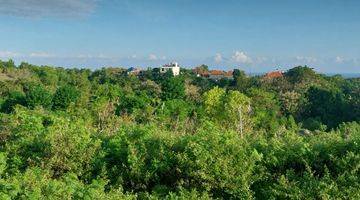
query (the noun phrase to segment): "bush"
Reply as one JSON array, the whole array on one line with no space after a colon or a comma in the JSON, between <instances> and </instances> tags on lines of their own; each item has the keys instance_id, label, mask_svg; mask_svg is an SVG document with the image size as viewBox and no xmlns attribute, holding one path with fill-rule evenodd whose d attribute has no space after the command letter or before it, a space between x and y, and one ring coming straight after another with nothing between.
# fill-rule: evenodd
<instances>
[{"instance_id":1,"label":"bush","mask_svg":"<svg viewBox=\"0 0 360 200\"><path fill-rule=\"evenodd\" d=\"M67 85L66 85L57 89L55 93L52 102L53 100L53 108L57 110L64 109L68 108L71 103L75 103L79 96L79 92L75 87Z\"/></svg>"},{"instance_id":2,"label":"bush","mask_svg":"<svg viewBox=\"0 0 360 200\"><path fill-rule=\"evenodd\" d=\"M29 87L25 94L26 94L26 103L29 108L34 108L37 106L41 106L45 108L50 108L52 104L52 94L46 90L43 86L39 85L35 85Z\"/></svg>"},{"instance_id":3,"label":"bush","mask_svg":"<svg viewBox=\"0 0 360 200\"><path fill-rule=\"evenodd\" d=\"M195 190L201 193L204 192L214 197L221 198L227 198L244 199L251 198L253 194L250 189L251 184L255 181L254 170L256 162L260 160L261 156L255 151L250 150L244 141L235 133L230 132L224 133L210 128L202 131L194 135L176 136L166 133L162 133L151 127L146 127L142 128L128 128L124 129L115 137L105 144L104 161L98 163L104 163L106 170L111 181L111 185L115 187L122 185L126 191L134 191L138 192L151 191L159 191L159 187L165 193L174 192L182 188L188 190Z\"/></svg>"},{"instance_id":4,"label":"bush","mask_svg":"<svg viewBox=\"0 0 360 200\"><path fill-rule=\"evenodd\" d=\"M183 99L185 96L185 84L183 79L179 77L173 77L165 79L162 83L162 98L163 100L178 99Z\"/></svg>"},{"instance_id":5,"label":"bush","mask_svg":"<svg viewBox=\"0 0 360 200\"><path fill-rule=\"evenodd\" d=\"M10 171L11 173L16 171L25 169L31 166L36 166L45 168L51 170L55 176L60 176L67 172L71 172L80 176L90 170L90 165L94 155L100 144L97 140L92 138L93 130L87 127L83 121L79 120L71 120L66 117L46 114L43 110L29 110L22 108L18 108L13 115L9 117L7 127L10 133L5 144L4 148L8 153L8 161L11 166Z\"/></svg>"},{"instance_id":6,"label":"bush","mask_svg":"<svg viewBox=\"0 0 360 200\"><path fill-rule=\"evenodd\" d=\"M7 113L11 113L14 109L14 106L19 104L25 106L26 104L26 100L25 95L21 92L17 91L13 91L11 92L10 92L7 98L3 103L1 106L1 112Z\"/></svg>"},{"instance_id":7,"label":"bush","mask_svg":"<svg viewBox=\"0 0 360 200\"><path fill-rule=\"evenodd\" d=\"M113 138L108 142L104 143L104 160L98 163L105 165L111 185L117 186L122 186L127 191L150 191L157 186L174 186L177 180L176 167L176 161L173 149L172 150L176 138L166 133L159 132L155 129L150 127L140 128L129 128L124 128Z\"/></svg>"},{"instance_id":8,"label":"bush","mask_svg":"<svg viewBox=\"0 0 360 200\"><path fill-rule=\"evenodd\" d=\"M100 200L105 199L135 199L136 196L131 194L127 195L123 194L121 190L115 190L105 191L106 181L99 179L94 180L90 183L86 184L79 180L76 175L69 173L58 179L51 178L51 172L36 167L27 169L23 174L17 174L16 176L4 180L0 178L0 199L72 199L96 199Z\"/></svg>"},{"instance_id":9,"label":"bush","mask_svg":"<svg viewBox=\"0 0 360 200\"><path fill-rule=\"evenodd\" d=\"M241 139L237 133L231 132L223 132L208 124L209 127L201 131L194 135L186 135L183 139L177 146L178 174L179 179L178 184L183 187L189 189L195 188L198 191L205 191L215 198L234 199L252 199L253 193L249 188L257 178L254 173L257 161L261 160L261 155L251 149L245 141Z\"/></svg>"},{"instance_id":10,"label":"bush","mask_svg":"<svg viewBox=\"0 0 360 200\"><path fill-rule=\"evenodd\" d=\"M335 131L330 133L321 133L308 137L302 137L290 132L285 134L280 138L274 138L269 141L261 140L257 140L255 146L258 151L264 155L264 159L259 164L259 169L265 172L259 180L252 185L252 189L255 193L257 199L322 199L335 198L344 199L353 198L357 199L360 194L356 188L360 187L359 171L360 155L359 157L360 150L359 146L360 138L349 135L347 140L343 138ZM356 131L356 126L352 124L348 126ZM343 126L339 131L345 130Z\"/></svg>"}]
</instances>

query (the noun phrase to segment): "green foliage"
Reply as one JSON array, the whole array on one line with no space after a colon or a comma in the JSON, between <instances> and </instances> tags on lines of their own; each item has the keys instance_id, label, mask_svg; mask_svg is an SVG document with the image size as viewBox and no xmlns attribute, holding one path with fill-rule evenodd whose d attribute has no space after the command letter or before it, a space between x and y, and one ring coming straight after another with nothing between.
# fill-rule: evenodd
<instances>
[{"instance_id":1,"label":"green foliage","mask_svg":"<svg viewBox=\"0 0 360 200\"><path fill-rule=\"evenodd\" d=\"M305 112L305 116L310 117L317 117L319 120L330 128L336 127L340 122L348 120L346 113L349 111L346 104L344 96L340 92L333 90L328 90L316 87L312 87L308 90L307 95L308 103L307 107L304 112Z\"/></svg>"},{"instance_id":2,"label":"green foliage","mask_svg":"<svg viewBox=\"0 0 360 200\"><path fill-rule=\"evenodd\" d=\"M250 100L247 96L237 91L229 91L228 93L223 89L216 87L203 94L204 103L205 111L209 118L213 120L224 128L229 129L235 130L239 132L248 131L251 129L251 125L250 112L251 111Z\"/></svg>"},{"instance_id":3,"label":"green foliage","mask_svg":"<svg viewBox=\"0 0 360 200\"><path fill-rule=\"evenodd\" d=\"M293 68L286 72L286 77L289 81L290 83L294 84L301 83L305 81L310 81L316 77L316 73L313 69L306 66L302 67L303 66L300 66Z\"/></svg>"},{"instance_id":4,"label":"green foliage","mask_svg":"<svg viewBox=\"0 0 360 200\"><path fill-rule=\"evenodd\" d=\"M163 100L178 99L183 99L185 96L185 87L184 80L181 78L177 77L174 77L166 79L162 82L162 98Z\"/></svg>"},{"instance_id":5,"label":"green foliage","mask_svg":"<svg viewBox=\"0 0 360 200\"><path fill-rule=\"evenodd\" d=\"M262 90L253 88L248 91L249 98L250 97L251 98L252 112L252 117L255 128L264 129L267 131L269 131L273 132L279 129L280 121L276 119L281 116L280 115L280 109L279 102L276 98L276 94L272 93Z\"/></svg>"},{"instance_id":6,"label":"green foliage","mask_svg":"<svg viewBox=\"0 0 360 200\"><path fill-rule=\"evenodd\" d=\"M284 114L296 116L298 113L302 112L301 106L303 105L303 101L304 101L301 96L302 95L294 91L287 91L289 92L280 93L279 98L280 98L281 108Z\"/></svg>"},{"instance_id":7,"label":"green foliage","mask_svg":"<svg viewBox=\"0 0 360 200\"><path fill-rule=\"evenodd\" d=\"M7 157L5 153L1 152L0 153L0 178L1 178L3 173L6 169L6 157Z\"/></svg>"},{"instance_id":8,"label":"green foliage","mask_svg":"<svg viewBox=\"0 0 360 200\"><path fill-rule=\"evenodd\" d=\"M247 76L244 71L241 71L237 69L235 69L233 73L233 77L235 82L235 88L240 91L243 92L248 88L250 84L250 80Z\"/></svg>"},{"instance_id":9,"label":"green foliage","mask_svg":"<svg viewBox=\"0 0 360 200\"><path fill-rule=\"evenodd\" d=\"M303 127L312 131L318 130L322 131L326 131L327 129L327 125L323 124L321 120L322 119L316 118L308 118L304 120L302 126L303 124Z\"/></svg>"},{"instance_id":10,"label":"green foliage","mask_svg":"<svg viewBox=\"0 0 360 200\"><path fill-rule=\"evenodd\" d=\"M1 112L8 113L12 112L14 109L15 105L21 105L25 106L26 104L26 100L25 96L22 92L16 91L11 91L8 96L4 102L1 106Z\"/></svg>"},{"instance_id":11,"label":"green foliage","mask_svg":"<svg viewBox=\"0 0 360 200\"><path fill-rule=\"evenodd\" d=\"M222 132L211 127L201 131L195 135L186 137L180 148L181 153L178 154L180 169L181 184L183 187L196 188L200 191L206 191L212 194L213 197L222 198L248 199L252 197L252 193L249 186L256 180L256 176L253 174L256 162L260 160L261 156L255 151L249 150L245 142L238 137L238 134L233 132Z\"/></svg>"},{"instance_id":12,"label":"green foliage","mask_svg":"<svg viewBox=\"0 0 360 200\"><path fill-rule=\"evenodd\" d=\"M173 189L167 187L171 185L181 188L195 189L198 191L205 191L212 194L212 196L217 197L247 198L253 196L249 188L253 180L252 173L254 169L256 161L260 160L260 155L253 151L249 151L245 144L239 145L243 143L236 133L229 132L224 134L220 131L213 131L204 130L193 136L175 137L165 133L161 133L157 132L153 129L136 129L125 129L107 143L105 147L105 165L110 177L114 177L111 181L111 185L122 185L125 190L129 190L142 191L155 189L162 185L164 190L170 191ZM249 158L248 162L243 162L244 158Z\"/></svg>"},{"instance_id":13,"label":"green foliage","mask_svg":"<svg viewBox=\"0 0 360 200\"><path fill-rule=\"evenodd\" d=\"M96 199L100 200L105 199L136 199L134 195L126 195L121 192L121 190L113 190L105 192L104 188L107 182L103 180L93 180L90 184L85 184L74 175L70 173L65 175L60 179L52 179L49 171L36 168L29 168L24 174L15 176L5 182L0 181L0 189L1 187L0 195L1 199L72 199Z\"/></svg>"},{"instance_id":14,"label":"green foliage","mask_svg":"<svg viewBox=\"0 0 360 200\"><path fill-rule=\"evenodd\" d=\"M31 108L35 108L37 106L41 106L45 108L50 108L52 105L52 94L46 90L43 86L39 85L30 85L26 92L25 91L26 97L25 95L26 105Z\"/></svg>"},{"instance_id":15,"label":"green foliage","mask_svg":"<svg viewBox=\"0 0 360 200\"><path fill-rule=\"evenodd\" d=\"M216 87L212 89L205 93L204 94L204 98L203 96L204 102L205 110L210 117L222 118L223 117L221 113L222 113L223 109L223 102L226 95L226 91L218 87Z\"/></svg>"},{"instance_id":16,"label":"green foliage","mask_svg":"<svg viewBox=\"0 0 360 200\"><path fill-rule=\"evenodd\" d=\"M0 59L0 68L1 68L6 71L16 68L16 66L13 60L11 59L7 60L9 61L1 61Z\"/></svg>"},{"instance_id":17,"label":"green foliage","mask_svg":"<svg viewBox=\"0 0 360 200\"><path fill-rule=\"evenodd\" d=\"M122 68L105 68L97 70L55 68L24 63L17 67L12 61L4 62L0 61L0 199L185 199L360 199L360 175L360 102L360 79L346 79L339 76L328 77L317 73L308 67L298 67L291 69L281 78L248 77L243 71L234 70L234 79L214 81L205 77L197 77L192 70L182 69L181 75L174 77L171 72L163 74L157 69L150 69L142 72L137 76L130 76ZM201 66L198 70L207 71L207 66Z\"/></svg>"},{"instance_id":18,"label":"green foliage","mask_svg":"<svg viewBox=\"0 0 360 200\"><path fill-rule=\"evenodd\" d=\"M70 171L80 175L86 171L95 152L99 143L95 140L91 138L92 129L87 127L84 122L54 115L49 115L40 110L31 111L19 107L12 116L8 120L11 122L7 126L10 132L4 148L11 152L8 156L12 159L9 160L12 166L12 170L18 169L20 170L28 166L41 166L51 170L56 176Z\"/></svg>"},{"instance_id":19,"label":"green foliage","mask_svg":"<svg viewBox=\"0 0 360 200\"><path fill-rule=\"evenodd\" d=\"M336 132L330 133L320 133L317 135L306 138L301 137L292 133L286 133L280 138L275 138L269 141L256 141L257 150L264 155L261 171L266 172L260 181L256 182L253 186L257 198L264 199L279 199L283 198L298 199L349 198L359 196L359 192L355 188L359 186L359 151L358 144L359 140L358 136L354 137L350 133L345 140ZM352 130L359 129L359 124L351 124ZM343 131L343 128L337 131Z\"/></svg>"},{"instance_id":20,"label":"green foliage","mask_svg":"<svg viewBox=\"0 0 360 200\"><path fill-rule=\"evenodd\" d=\"M41 82L45 85L53 87L56 87L56 85L59 80L57 73L55 68L45 66L39 67L32 66L31 68L36 74L39 78ZM25 68L30 64L25 63L21 63L19 67L21 68Z\"/></svg>"},{"instance_id":21,"label":"green foliage","mask_svg":"<svg viewBox=\"0 0 360 200\"><path fill-rule=\"evenodd\" d=\"M79 91L74 87L69 85L65 85L57 89L55 93L52 102L53 100L53 108L56 109L64 109L68 108L71 103L75 103L79 96Z\"/></svg>"},{"instance_id":22,"label":"green foliage","mask_svg":"<svg viewBox=\"0 0 360 200\"><path fill-rule=\"evenodd\" d=\"M123 95L120 97L119 102L117 109L117 113L120 114L118 115L126 113L130 114L139 109L140 110L145 109L146 106L150 105L151 101L151 100L145 93L141 92L137 93L135 93Z\"/></svg>"},{"instance_id":23,"label":"green foliage","mask_svg":"<svg viewBox=\"0 0 360 200\"><path fill-rule=\"evenodd\" d=\"M112 185L121 186L126 190L144 191L158 185L171 185L170 183L176 180L175 168L173 168L175 156L171 149L175 140L174 136L155 131L155 129L143 128L124 128L113 138L109 142L105 143L103 149L105 150L104 159L101 163L104 164Z\"/></svg>"},{"instance_id":24,"label":"green foliage","mask_svg":"<svg viewBox=\"0 0 360 200\"><path fill-rule=\"evenodd\" d=\"M178 99L173 99L175 100L170 100L165 102L164 104L163 113L165 114L167 118L171 118L175 121L180 122L185 120L187 116L189 116L191 109L190 105L186 102L184 100Z\"/></svg>"},{"instance_id":25,"label":"green foliage","mask_svg":"<svg viewBox=\"0 0 360 200\"><path fill-rule=\"evenodd\" d=\"M216 84L212 81L206 78L201 77L197 77L193 80L193 84L199 87L200 89L200 93L203 93L209 90L215 86Z\"/></svg>"}]
</instances>

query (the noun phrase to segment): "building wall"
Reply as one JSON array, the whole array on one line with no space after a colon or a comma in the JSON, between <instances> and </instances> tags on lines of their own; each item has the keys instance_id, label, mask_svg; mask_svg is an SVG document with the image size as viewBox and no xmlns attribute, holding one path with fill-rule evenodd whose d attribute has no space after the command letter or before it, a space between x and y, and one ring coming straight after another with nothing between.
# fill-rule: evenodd
<instances>
[{"instance_id":1,"label":"building wall","mask_svg":"<svg viewBox=\"0 0 360 200\"><path fill-rule=\"evenodd\" d=\"M176 76L180 74L180 67L173 67L172 70L174 76Z\"/></svg>"},{"instance_id":2,"label":"building wall","mask_svg":"<svg viewBox=\"0 0 360 200\"><path fill-rule=\"evenodd\" d=\"M171 70L174 76L178 76L180 73L180 67L161 67L160 70L161 73L164 73L168 71L169 70Z\"/></svg>"}]
</instances>

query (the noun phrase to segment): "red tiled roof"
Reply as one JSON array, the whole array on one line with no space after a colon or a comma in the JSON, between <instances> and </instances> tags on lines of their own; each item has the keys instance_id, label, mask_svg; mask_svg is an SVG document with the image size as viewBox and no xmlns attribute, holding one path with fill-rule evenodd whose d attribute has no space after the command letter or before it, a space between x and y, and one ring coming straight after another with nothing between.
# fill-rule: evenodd
<instances>
[{"instance_id":1,"label":"red tiled roof","mask_svg":"<svg viewBox=\"0 0 360 200\"><path fill-rule=\"evenodd\" d=\"M210 73L212 75L224 75L224 72L220 70L211 70Z\"/></svg>"},{"instance_id":2,"label":"red tiled roof","mask_svg":"<svg viewBox=\"0 0 360 200\"><path fill-rule=\"evenodd\" d=\"M203 73L198 73L202 76L208 77L209 76L209 72L201 72Z\"/></svg>"},{"instance_id":3,"label":"red tiled roof","mask_svg":"<svg viewBox=\"0 0 360 200\"><path fill-rule=\"evenodd\" d=\"M193 69L194 72L199 75L205 77L207 77L211 75L213 76L217 76L232 77L233 75L233 71L229 71L215 70L206 71L198 68Z\"/></svg>"},{"instance_id":4,"label":"red tiled roof","mask_svg":"<svg viewBox=\"0 0 360 200\"><path fill-rule=\"evenodd\" d=\"M228 77L232 77L233 75L233 71L227 71L227 73L226 71L224 75Z\"/></svg>"},{"instance_id":5,"label":"red tiled roof","mask_svg":"<svg viewBox=\"0 0 360 200\"><path fill-rule=\"evenodd\" d=\"M280 71L272 71L274 72L270 72L266 73L264 77L267 78L278 78L283 76L283 73Z\"/></svg>"}]
</instances>

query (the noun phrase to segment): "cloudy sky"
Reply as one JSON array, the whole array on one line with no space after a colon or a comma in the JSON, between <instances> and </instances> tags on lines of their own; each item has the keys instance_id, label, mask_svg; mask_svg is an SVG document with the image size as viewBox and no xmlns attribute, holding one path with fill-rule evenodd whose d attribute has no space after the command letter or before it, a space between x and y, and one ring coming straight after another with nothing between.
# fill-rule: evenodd
<instances>
[{"instance_id":1,"label":"cloudy sky","mask_svg":"<svg viewBox=\"0 0 360 200\"><path fill-rule=\"evenodd\" d=\"M34 64L94 68L106 66L156 66L171 61L178 61L181 65L190 67L204 63L214 68L232 69L238 68L251 72L262 72L277 69L287 69L297 65L308 65L321 72L360 73L360 0L306 0L300 1L278 0L170 0L63 0L0 0L0 59L5 60L11 58L17 62L26 61Z\"/></svg>"}]
</instances>

